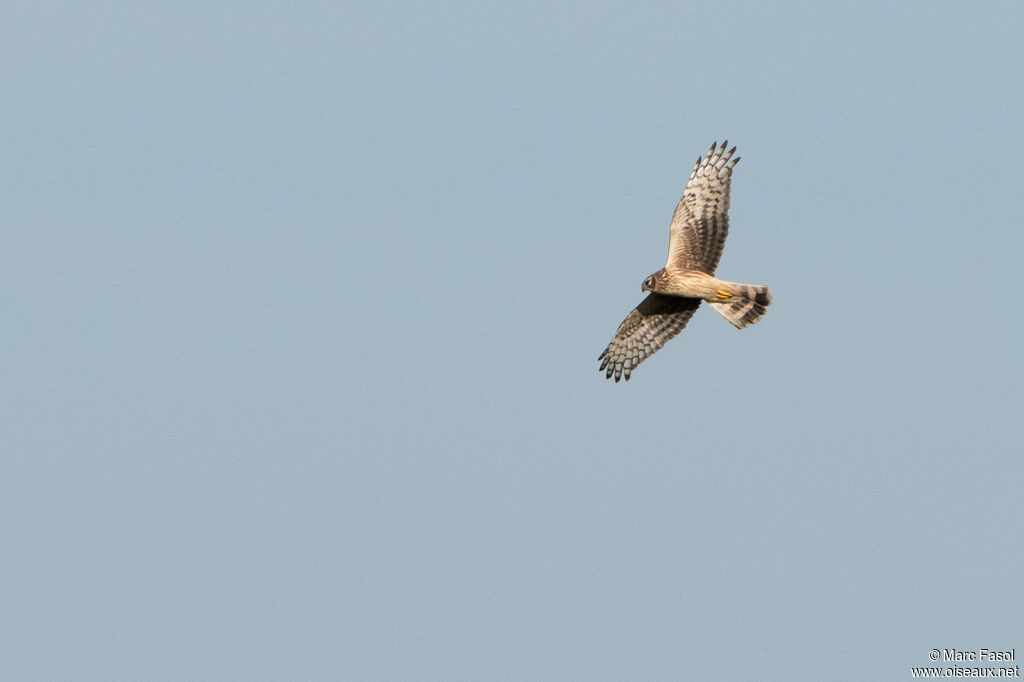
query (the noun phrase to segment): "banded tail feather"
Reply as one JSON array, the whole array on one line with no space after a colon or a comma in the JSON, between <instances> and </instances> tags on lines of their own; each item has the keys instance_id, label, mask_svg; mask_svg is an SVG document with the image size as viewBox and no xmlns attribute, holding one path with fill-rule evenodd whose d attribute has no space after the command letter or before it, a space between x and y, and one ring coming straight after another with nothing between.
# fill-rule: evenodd
<instances>
[{"instance_id":1,"label":"banded tail feather","mask_svg":"<svg viewBox=\"0 0 1024 682\"><path fill-rule=\"evenodd\" d=\"M766 305L750 298L740 297L733 301L720 303L714 302L709 304L737 329L743 329L759 321L767 313Z\"/></svg>"},{"instance_id":2,"label":"banded tail feather","mask_svg":"<svg viewBox=\"0 0 1024 682\"><path fill-rule=\"evenodd\" d=\"M772 302L772 297L768 287L764 286L733 283L729 283L729 291L737 298L726 301L718 302L711 302L712 307L734 326L738 329L742 329L755 323L766 313L766 307Z\"/></svg>"},{"instance_id":3,"label":"banded tail feather","mask_svg":"<svg viewBox=\"0 0 1024 682\"><path fill-rule=\"evenodd\" d=\"M768 287L756 285L738 284L734 293L738 294L757 303L767 306L772 302L772 297Z\"/></svg>"}]
</instances>

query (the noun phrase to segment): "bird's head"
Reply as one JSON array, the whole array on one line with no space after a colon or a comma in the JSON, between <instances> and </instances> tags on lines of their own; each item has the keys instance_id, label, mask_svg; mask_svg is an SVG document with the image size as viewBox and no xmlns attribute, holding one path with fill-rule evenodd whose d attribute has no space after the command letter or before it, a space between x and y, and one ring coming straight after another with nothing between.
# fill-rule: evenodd
<instances>
[{"instance_id":1,"label":"bird's head","mask_svg":"<svg viewBox=\"0 0 1024 682\"><path fill-rule=\"evenodd\" d=\"M659 275L661 275L664 270L661 270L647 277L642 284L642 291L647 292L655 292L659 283Z\"/></svg>"}]
</instances>

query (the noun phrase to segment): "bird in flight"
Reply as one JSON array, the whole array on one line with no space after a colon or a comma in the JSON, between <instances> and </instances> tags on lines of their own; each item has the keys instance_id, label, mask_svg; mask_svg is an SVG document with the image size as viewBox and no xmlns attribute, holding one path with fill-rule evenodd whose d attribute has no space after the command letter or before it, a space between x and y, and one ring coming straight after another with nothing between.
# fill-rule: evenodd
<instances>
[{"instance_id":1,"label":"bird in flight","mask_svg":"<svg viewBox=\"0 0 1024 682\"><path fill-rule=\"evenodd\" d=\"M650 293L622 322L608 345L598 358L607 378L629 380L632 371L684 328L702 301L708 301L713 308L738 329L754 324L765 314L772 297L767 286L736 283L714 278L728 232L729 195L732 172L740 157L733 157L736 147L726 151L727 141L720 146L714 143L706 154L697 161L673 216L670 228L669 251L666 266L643 280L642 290Z\"/></svg>"}]
</instances>

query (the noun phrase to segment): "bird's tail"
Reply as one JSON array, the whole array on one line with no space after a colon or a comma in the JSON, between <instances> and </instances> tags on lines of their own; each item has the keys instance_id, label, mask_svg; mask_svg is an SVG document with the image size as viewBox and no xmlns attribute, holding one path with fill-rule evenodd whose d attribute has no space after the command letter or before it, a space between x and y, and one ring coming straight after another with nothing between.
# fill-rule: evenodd
<instances>
[{"instance_id":1,"label":"bird's tail","mask_svg":"<svg viewBox=\"0 0 1024 682\"><path fill-rule=\"evenodd\" d=\"M732 296L729 300L718 302L710 302L711 306L736 328L742 329L757 322L765 315L767 306L771 303L772 297L768 287L764 286L729 283Z\"/></svg>"}]
</instances>

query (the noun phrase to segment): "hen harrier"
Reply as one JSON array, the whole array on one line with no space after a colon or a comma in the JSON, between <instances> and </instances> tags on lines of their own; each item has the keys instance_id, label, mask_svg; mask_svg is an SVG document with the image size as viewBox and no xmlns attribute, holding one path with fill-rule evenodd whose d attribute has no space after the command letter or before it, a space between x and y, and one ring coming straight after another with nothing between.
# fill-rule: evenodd
<instances>
[{"instance_id":1,"label":"hen harrier","mask_svg":"<svg viewBox=\"0 0 1024 682\"><path fill-rule=\"evenodd\" d=\"M729 194L732 170L741 157L732 157L735 147L726 151L727 141L719 147L715 142L703 158L698 159L672 218L668 258L665 267L645 279L641 291L651 292L621 323L610 343L598 358L607 378L614 377L617 383L623 375L628 382L632 370L684 328L702 301L706 301L735 327L742 329L758 321L765 313L772 300L768 287L736 283L718 279L713 276L720 259L728 231Z\"/></svg>"}]
</instances>

